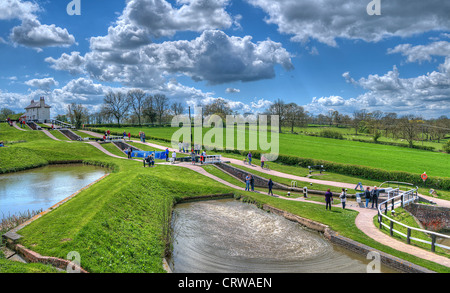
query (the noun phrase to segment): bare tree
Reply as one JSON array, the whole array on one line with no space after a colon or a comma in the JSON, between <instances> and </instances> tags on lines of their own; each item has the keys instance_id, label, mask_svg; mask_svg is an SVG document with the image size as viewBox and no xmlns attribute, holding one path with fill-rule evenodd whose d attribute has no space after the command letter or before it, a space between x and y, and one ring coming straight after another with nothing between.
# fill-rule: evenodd
<instances>
[{"instance_id":1,"label":"bare tree","mask_svg":"<svg viewBox=\"0 0 450 293\"><path fill-rule=\"evenodd\" d=\"M154 100L153 96L149 95L147 95L143 103L143 117L145 118L153 124L156 120L156 112L154 104Z\"/></svg>"},{"instance_id":2,"label":"bare tree","mask_svg":"<svg viewBox=\"0 0 450 293\"><path fill-rule=\"evenodd\" d=\"M154 108L159 118L159 123L161 126L162 122L162 117L164 113L168 110L169 105L168 101L170 100L164 95L160 94L157 94L153 96L154 104Z\"/></svg>"},{"instance_id":3,"label":"bare tree","mask_svg":"<svg viewBox=\"0 0 450 293\"><path fill-rule=\"evenodd\" d=\"M138 119L138 124L141 125L141 119L143 115L143 109L144 103L146 96L145 92L139 89L134 89L136 90L131 90L127 93L127 97L129 106Z\"/></svg>"},{"instance_id":4,"label":"bare tree","mask_svg":"<svg viewBox=\"0 0 450 293\"><path fill-rule=\"evenodd\" d=\"M214 102L203 107L203 114L206 116L213 115L217 115L219 116L225 121L227 115L232 115L233 111L232 110L228 104L224 99L219 98L215 100L214 101Z\"/></svg>"},{"instance_id":5,"label":"bare tree","mask_svg":"<svg viewBox=\"0 0 450 293\"><path fill-rule=\"evenodd\" d=\"M179 115L183 113L184 108L181 102L175 102L170 106L172 111L175 116Z\"/></svg>"},{"instance_id":6,"label":"bare tree","mask_svg":"<svg viewBox=\"0 0 450 293\"><path fill-rule=\"evenodd\" d=\"M303 126L307 123L305 123L306 119L306 115L303 107L298 105L295 103L290 103L286 105L285 106L285 117L286 123L288 123L291 128L291 133L295 132L294 131L294 126Z\"/></svg>"},{"instance_id":7,"label":"bare tree","mask_svg":"<svg viewBox=\"0 0 450 293\"><path fill-rule=\"evenodd\" d=\"M363 121L364 121L364 124L368 119L368 113L366 109L360 109L362 110L358 110L354 111L353 116L352 124L355 129L355 133L357 136L358 132L358 131Z\"/></svg>"},{"instance_id":8,"label":"bare tree","mask_svg":"<svg viewBox=\"0 0 450 293\"><path fill-rule=\"evenodd\" d=\"M415 119L415 117L411 115L407 115L399 119L398 123L400 131L402 137L408 141L409 147L413 148L414 144L414 140L416 140L421 130L421 126L422 122L421 120Z\"/></svg>"},{"instance_id":9,"label":"bare tree","mask_svg":"<svg viewBox=\"0 0 450 293\"><path fill-rule=\"evenodd\" d=\"M103 110L106 115L109 115L115 117L120 128L120 121L127 116L128 111L129 107L129 104L127 100L127 96L123 93L119 91L115 93L111 91L105 95L104 100L104 106Z\"/></svg>"},{"instance_id":10,"label":"bare tree","mask_svg":"<svg viewBox=\"0 0 450 293\"><path fill-rule=\"evenodd\" d=\"M281 127L282 124L284 124L286 116L286 106L285 102L280 99L277 99L268 109L268 114L271 115L278 115L279 117L279 133L281 133L282 132Z\"/></svg>"}]
</instances>

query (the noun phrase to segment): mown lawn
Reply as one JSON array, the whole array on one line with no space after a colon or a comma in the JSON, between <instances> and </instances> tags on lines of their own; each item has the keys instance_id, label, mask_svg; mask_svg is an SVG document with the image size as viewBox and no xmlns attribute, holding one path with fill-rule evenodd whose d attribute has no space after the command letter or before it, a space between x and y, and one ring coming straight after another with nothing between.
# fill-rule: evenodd
<instances>
[{"instance_id":1,"label":"mown lawn","mask_svg":"<svg viewBox=\"0 0 450 293\"><path fill-rule=\"evenodd\" d=\"M418 174L425 172L430 176L450 177L450 155L443 153L426 151L401 147L333 139L286 133L280 133L279 140L280 154L290 155L305 158L312 158L320 160L371 167L394 171L403 171ZM171 139L173 135L179 128L163 127L133 127L111 128L99 128L103 131L108 130L118 132L130 132L133 136L138 137L139 131L144 131L147 136L157 137L165 139ZM249 146L249 131L246 131L245 144L247 150ZM237 146L239 131L235 131L234 137L235 147ZM226 131L224 127L223 132L224 136L223 145L226 143ZM204 128L202 130L203 135L212 129Z\"/></svg>"}]
</instances>

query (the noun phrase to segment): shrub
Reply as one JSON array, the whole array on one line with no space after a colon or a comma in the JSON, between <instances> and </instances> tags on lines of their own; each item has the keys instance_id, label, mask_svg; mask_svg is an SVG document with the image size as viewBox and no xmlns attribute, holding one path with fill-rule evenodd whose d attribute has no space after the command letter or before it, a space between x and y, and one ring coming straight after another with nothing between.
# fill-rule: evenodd
<instances>
[{"instance_id":1,"label":"shrub","mask_svg":"<svg viewBox=\"0 0 450 293\"><path fill-rule=\"evenodd\" d=\"M449 155L450 153L450 140L448 140L446 144L444 144L443 148L444 152L448 153Z\"/></svg>"},{"instance_id":2,"label":"shrub","mask_svg":"<svg viewBox=\"0 0 450 293\"><path fill-rule=\"evenodd\" d=\"M343 135L342 134L338 132L333 130L325 129L326 130L322 130L319 134L319 136L327 138L339 139L343 139Z\"/></svg>"}]
</instances>

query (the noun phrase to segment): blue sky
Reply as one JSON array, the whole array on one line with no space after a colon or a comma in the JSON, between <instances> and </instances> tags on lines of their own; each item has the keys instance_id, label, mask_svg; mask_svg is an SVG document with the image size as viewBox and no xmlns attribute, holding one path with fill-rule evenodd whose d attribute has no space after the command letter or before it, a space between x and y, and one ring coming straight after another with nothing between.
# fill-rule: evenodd
<instances>
[{"instance_id":1,"label":"blue sky","mask_svg":"<svg viewBox=\"0 0 450 293\"><path fill-rule=\"evenodd\" d=\"M278 98L304 106L311 113L316 115L333 109L351 115L355 109L363 109L421 115L427 118L450 114L450 2L442 0L419 1L415 0L380 1L382 15L369 16L366 11L369 0L185 0L113 0L81 0L81 15L70 16L65 12L70 0L47 1L2 0L0 7L0 109L5 106L19 112L32 100L44 95L53 108L53 114L64 113L67 105L73 102L84 104L93 112L98 110L106 91L140 88L151 94L163 93L174 102L181 102L185 105L204 105L218 98L225 98L234 110L241 112L261 112Z\"/></svg>"}]
</instances>

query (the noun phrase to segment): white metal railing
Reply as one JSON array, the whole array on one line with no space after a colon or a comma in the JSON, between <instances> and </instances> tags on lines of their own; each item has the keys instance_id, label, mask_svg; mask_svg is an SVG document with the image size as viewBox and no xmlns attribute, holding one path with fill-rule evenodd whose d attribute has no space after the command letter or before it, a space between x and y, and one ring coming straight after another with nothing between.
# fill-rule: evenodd
<instances>
[{"instance_id":1,"label":"white metal railing","mask_svg":"<svg viewBox=\"0 0 450 293\"><path fill-rule=\"evenodd\" d=\"M207 164L211 164L220 163L222 162L221 155L207 155L204 160L206 160L202 163Z\"/></svg>"},{"instance_id":2,"label":"white metal railing","mask_svg":"<svg viewBox=\"0 0 450 293\"><path fill-rule=\"evenodd\" d=\"M76 127L71 124L64 122L54 119L51 119L51 121L53 124L61 126L67 128L72 128L72 129Z\"/></svg>"},{"instance_id":3,"label":"white metal railing","mask_svg":"<svg viewBox=\"0 0 450 293\"><path fill-rule=\"evenodd\" d=\"M423 243L431 245L431 251L435 253L435 246L440 247L444 249L450 250L450 247L440 244L436 243L437 237L443 238L450 239L450 236L438 233L417 228L411 227L399 222L394 220L386 215L389 209L393 211L397 205L398 206L404 207L409 204L416 201L418 197L417 193L418 187L402 192L397 188L389 191L388 195L388 199L378 205L378 221L380 225L380 230L383 226L389 229L391 237L395 233L402 236L406 238L406 242L410 244L412 240ZM431 236L431 241L420 239L415 237L411 237L411 231L416 231L424 233ZM399 225L407 229L407 234L401 232L395 229L394 228L394 224ZM383 218L385 218L389 224L383 223Z\"/></svg>"}]
</instances>

